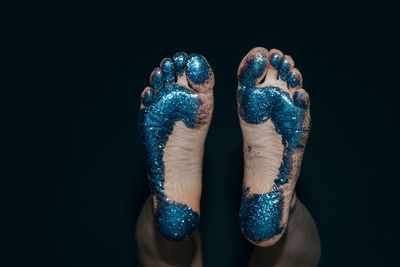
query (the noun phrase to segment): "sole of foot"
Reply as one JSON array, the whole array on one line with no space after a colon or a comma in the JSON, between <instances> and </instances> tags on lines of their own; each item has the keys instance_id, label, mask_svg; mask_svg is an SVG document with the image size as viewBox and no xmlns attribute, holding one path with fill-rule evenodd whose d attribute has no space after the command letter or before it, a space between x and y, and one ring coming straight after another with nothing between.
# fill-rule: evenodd
<instances>
[{"instance_id":1,"label":"sole of foot","mask_svg":"<svg viewBox=\"0 0 400 267\"><path fill-rule=\"evenodd\" d=\"M310 128L311 122L309 107L309 97L307 93L302 87L302 77L298 69L294 68L294 62L292 58L275 49L268 51L264 48L259 47L251 50L243 59L238 70L238 113L243 136L244 166L243 192L239 216L242 231L248 240L258 246L266 247L275 244L285 232L291 207L296 204L295 187L299 173L303 154Z\"/></svg>"},{"instance_id":2,"label":"sole of foot","mask_svg":"<svg viewBox=\"0 0 400 267\"><path fill-rule=\"evenodd\" d=\"M189 56L185 53L181 52L176 54L172 58L165 58L158 67L154 69L150 77L151 86L146 88L142 93L139 120L139 127L145 149L147 169L150 183L150 189L153 196L153 202L156 225L160 232L167 240L180 241L187 239L198 226L200 215L200 201L202 184L201 179L202 165L204 144L213 111L213 97L214 75L210 66L203 56L195 54Z\"/></svg>"}]
</instances>

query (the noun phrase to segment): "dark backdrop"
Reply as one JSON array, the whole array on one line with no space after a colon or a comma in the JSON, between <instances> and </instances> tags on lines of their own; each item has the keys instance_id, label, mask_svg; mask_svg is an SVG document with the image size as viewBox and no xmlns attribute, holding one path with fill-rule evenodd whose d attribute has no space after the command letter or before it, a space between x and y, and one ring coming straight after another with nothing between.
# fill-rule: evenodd
<instances>
[{"instance_id":1,"label":"dark backdrop","mask_svg":"<svg viewBox=\"0 0 400 267\"><path fill-rule=\"evenodd\" d=\"M134 227L141 207L148 193L142 148L137 128L137 121L141 90L148 85L149 75L162 59L180 51L204 54L216 73L215 98L215 112L206 144L204 166L201 231L205 266L245 266L252 248L241 235L237 216L240 198L242 174L242 140L236 112L236 70L243 56L253 47L278 48L293 57L304 78L304 87L311 95L313 124L298 185L298 195L314 216L322 241L321 266L391 266L398 250L398 197L399 175L397 171L399 145L397 128L399 91L398 52L396 24L398 11L390 6L345 1L303 4L265 2L256 4L242 2L177 4L173 2L123 5L51 3L41 5L20 3L4 7L4 80L9 81L1 90L5 118L2 122L2 226L3 234L1 245L3 266L131 266L137 263Z\"/></svg>"}]
</instances>

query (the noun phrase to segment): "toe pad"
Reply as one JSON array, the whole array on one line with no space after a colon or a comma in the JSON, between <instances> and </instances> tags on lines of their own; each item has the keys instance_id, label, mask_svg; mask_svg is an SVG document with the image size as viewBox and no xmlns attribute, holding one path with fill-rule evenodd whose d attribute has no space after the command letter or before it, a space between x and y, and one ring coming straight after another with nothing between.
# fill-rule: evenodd
<instances>
[{"instance_id":1,"label":"toe pad","mask_svg":"<svg viewBox=\"0 0 400 267\"><path fill-rule=\"evenodd\" d=\"M178 75L183 75L185 67L186 62L188 57L186 53L182 52L178 52L173 56L173 60L175 64L176 70Z\"/></svg>"},{"instance_id":2,"label":"toe pad","mask_svg":"<svg viewBox=\"0 0 400 267\"><path fill-rule=\"evenodd\" d=\"M249 52L243 60L240 66L238 74L239 83L243 86L254 86L258 80L260 80L266 72L268 64L268 54L267 50L255 48Z\"/></svg>"},{"instance_id":3,"label":"toe pad","mask_svg":"<svg viewBox=\"0 0 400 267\"><path fill-rule=\"evenodd\" d=\"M144 106L149 106L154 102L156 95L154 91L150 88L149 88L145 90L142 95L142 102Z\"/></svg>"},{"instance_id":4,"label":"toe pad","mask_svg":"<svg viewBox=\"0 0 400 267\"><path fill-rule=\"evenodd\" d=\"M196 84L202 84L204 83L211 77L212 73L211 69L206 60L200 55L196 54L191 54L193 55L190 55L187 61L186 70L187 75L191 82L191 83Z\"/></svg>"}]
</instances>

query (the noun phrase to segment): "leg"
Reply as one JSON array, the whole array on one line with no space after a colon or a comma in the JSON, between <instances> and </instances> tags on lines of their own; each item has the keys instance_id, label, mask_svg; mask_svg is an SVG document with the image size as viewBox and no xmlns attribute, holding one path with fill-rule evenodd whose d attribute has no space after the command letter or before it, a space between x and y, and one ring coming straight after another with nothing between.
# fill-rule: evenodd
<instances>
[{"instance_id":1,"label":"leg","mask_svg":"<svg viewBox=\"0 0 400 267\"><path fill-rule=\"evenodd\" d=\"M315 223L311 215L302 203L297 199L295 204L291 211L286 232L276 244L270 247L255 247L249 263L249 267L284 266L305 266L309 267L313 266L317 266L319 261L321 252L319 236Z\"/></svg>"},{"instance_id":2,"label":"leg","mask_svg":"<svg viewBox=\"0 0 400 267\"><path fill-rule=\"evenodd\" d=\"M197 230L193 233L189 239L179 242L170 241L162 237L155 225L155 221L153 209L153 202L150 196L146 201L142 209L136 227L136 239L138 246L138 251L140 266L161 266L159 267L168 266L185 266L198 267L202 266L202 260L200 236Z\"/></svg>"}]
</instances>

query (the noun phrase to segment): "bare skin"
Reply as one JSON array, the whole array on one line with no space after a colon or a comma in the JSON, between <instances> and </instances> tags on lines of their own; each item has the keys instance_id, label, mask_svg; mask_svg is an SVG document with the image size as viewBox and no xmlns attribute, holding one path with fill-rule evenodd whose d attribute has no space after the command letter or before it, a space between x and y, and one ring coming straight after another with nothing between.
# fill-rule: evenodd
<instances>
[{"instance_id":1,"label":"bare skin","mask_svg":"<svg viewBox=\"0 0 400 267\"><path fill-rule=\"evenodd\" d=\"M211 83L198 85L194 84L184 75L177 75L175 82L180 84L192 90L203 99L202 111L207 113L205 122L197 128L189 129L181 121L175 122L174 131L170 136L165 147L163 160L165 165L165 191L168 198L184 203L200 214L199 204L201 192L201 169L203 154L203 147L213 108L212 93L213 77ZM261 242L255 242L248 238L250 242L256 245L248 266L317 266L320 255L320 242L316 226L311 216L305 207L297 198L294 190L300 168L303 150L297 150L293 156L293 168L290 172L290 181L284 190L283 214L281 224L284 230L277 237ZM136 236L138 247L140 266L202 266L201 244L199 232L197 230L186 240L178 242L168 240L162 236L156 226L154 213L157 203L151 195L146 201L143 207L136 226ZM274 179L278 174L284 151L281 138L271 121L257 125L248 125L239 116L244 138L244 150L245 166L244 185L250 188L250 193L264 194L271 189ZM277 71L268 66L263 75L257 82L263 81L262 86L269 85L275 86L287 91L292 98L295 91L301 90L308 104L308 96L301 87L301 83L295 88L289 88L285 81L279 79ZM251 50L248 55L259 51L266 52L263 47ZM309 111L308 106L305 110L306 118L305 122L309 124ZM142 94L143 98L151 88L146 88ZM293 67L294 63L290 57L285 57L291 62ZM272 50L276 53L283 55L279 50ZM239 72L243 66L243 60ZM301 76L297 69L295 71Z\"/></svg>"}]
</instances>

